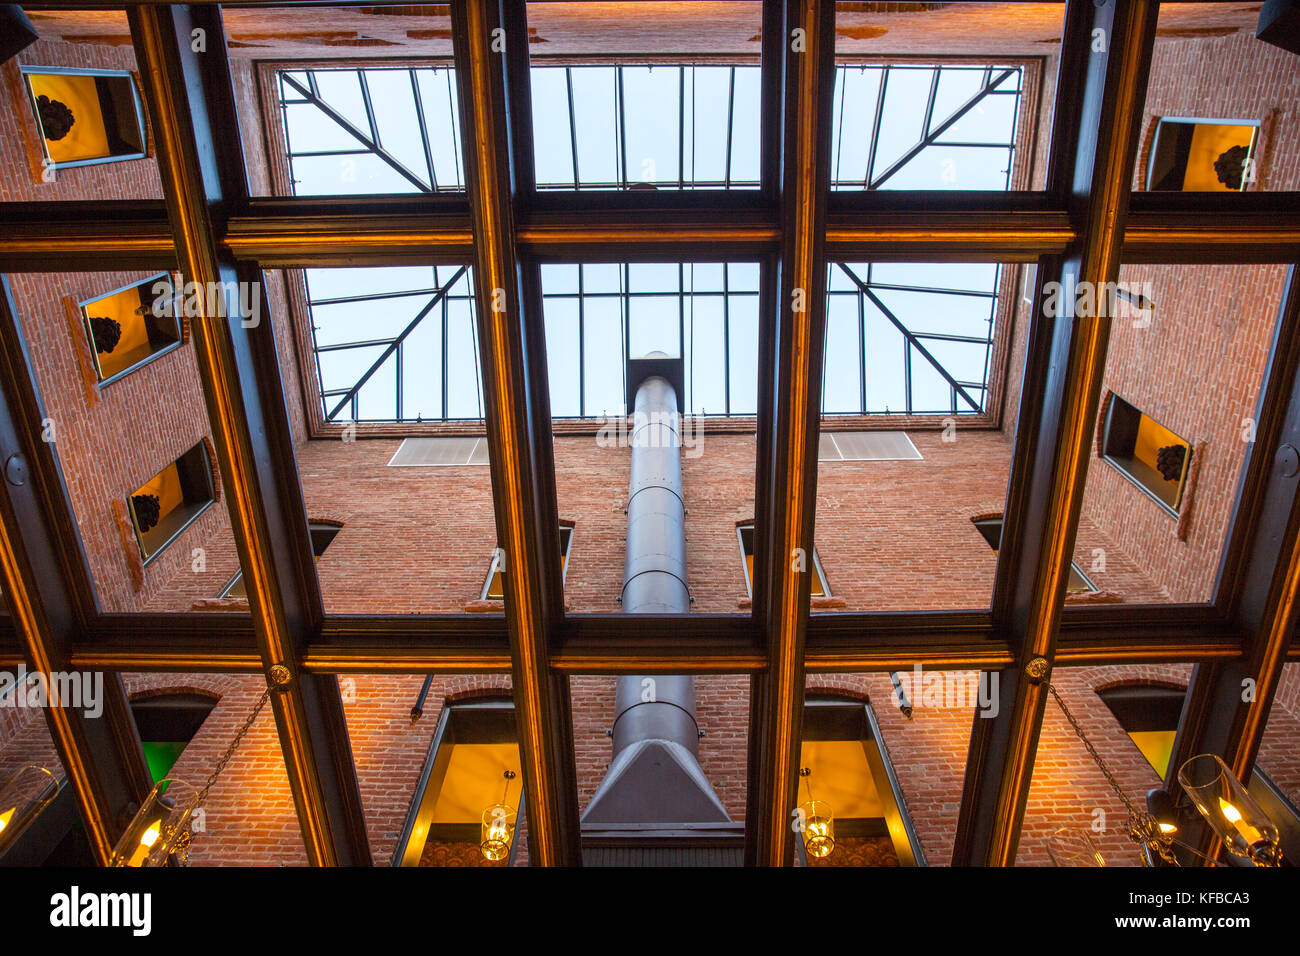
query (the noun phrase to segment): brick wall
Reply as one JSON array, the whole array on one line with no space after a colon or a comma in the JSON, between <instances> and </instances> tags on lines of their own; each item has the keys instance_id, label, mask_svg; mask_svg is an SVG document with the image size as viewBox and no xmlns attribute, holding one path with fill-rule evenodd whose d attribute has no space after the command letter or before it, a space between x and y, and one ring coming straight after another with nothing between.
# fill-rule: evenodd
<instances>
[{"instance_id":1,"label":"brick wall","mask_svg":"<svg viewBox=\"0 0 1300 956\"><path fill-rule=\"evenodd\" d=\"M1204 458L1185 541L1175 537L1173 522L1106 464L1093 460L1074 558L1110 600L1206 600L1245 452L1239 438L1240 419L1252 412L1281 285L1279 267L1130 267L1123 279L1152 279L1158 308L1151 328L1113 330L1108 386L1195 443ZM146 274L16 275L13 285L87 555L105 610L183 610L212 599L239 567L223 504L211 509L145 572L137 592L111 506L209 431L189 343L88 399L62 299L102 293ZM317 569L329 613L458 612L476 603L496 538L487 468L388 468L397 439L309 441L282 274L265 277L308 517L344 523ZM826 464L819 474L817 543L832 593L848 610L987 607L996 559L969 519L1003 511L1029 307L1018 303L1002 432L959 428L951 444L936 430L912 431L922 461ZM409 721L419 676L352 677L345 707L375 862L389 862L445 700L510 690L506 674L435 678L422 720ZM969 709L919 706L909 722L892 704L886 674L811 675L807 686L869 697L928 862L946 864L951 852L972 718ZM302 865L305 858L269 709L260 717L211 795L191 856L196 865L250 863ZM571 611L615 612L622 576L629 452L569 434L555 439L559 515L575 525L565 598ZM753 518L754 436L708 431L702 457L683 460L689 566L696 612L737 612L747 601L735 526ZM1247 71L1218 69L1262 45L1229 37L1158 40L1148 113L1237 114L1237 108L1270 109L1266 158L1296 153L1293 97L1266 95ZM1096 807L1108 815L1101 849L1118 860L1127 850L1121 808L1054 705L1049 704L1018 862L1044 864L1042 839L1057 826L1088 824ZM0 199L158 196L153 160L66 171L54 184L35 184L27 157L35 121L11 102L0 114L7 168ZM1140 801L1155 776L1095 692L1117 682L1152 679L1182 686L1187 666L1063 669L1053 678L1132 798ZM736 675L697 678L701 764L733 819L744 816L748 680ZM133 696L180 689L215 695L219 702L175 767L176 776L201 784L262 690L258 676L131 674L125 684ZM614 678L582 675L571 680L580 806L589 802L610 760ZM1300 668L1288 664L1259 762L1292 797L1300 800L1300 758L1294 745L1300 714ZM45 722L32 712L0 707L0 774L29 761L57 766ZM134 67L129 45L46 40L24 52L23 63ZM235 62L255 192L269 182L252 110L251 62ZM1060 8L1020 6L1018 44L1047 51ZM547 42L581 42L586 35L572 5L555 5ZM1261 166L1266 188L1296 188L1294 163ZM121 14L81 14L99 33L122 36ZM237 11L242 42L254 44L261 11ZM870 53L887 37L845 35L846 49ZM1212 72L1187 80L1188 57L1207 53ZM945 53L984 37L967 31L946 34ZM1244 16L1237 3L1199 14L1228 22ZM1047 149L1039 140L1032 181L1041 186ZM891 43L904 44L908 24L897 20ZM1056 79L1051 58L1043 80L1049 93ZM204 548L202 569L192 566L193 547ZM740 38L744 15L727 25ZM250 44L236 55L265 56Z\"/></svg>"},{"instance_id":2,"label":"brick wall","mask_svg":"<svg viewBox=\"0 0 1300 956\"><path fill-rule=\"evenodd\" d=\"M15 57L0 66L3 105L0 116L0 201L48 201L106 199L162 199L162 190L150 140L146 158L103 164L65 168L53 171L53 180L48 182L43 171L40 132L19 66L95 68L136 71L135 57L128 38L123 45L121 34L110 44L41 39ZM106 19L113 29L125 29L125 15L120 13L98 13L89 16ZM40 12L29 14L40 33L45 33Z\"/></svg>"}]
</instances>

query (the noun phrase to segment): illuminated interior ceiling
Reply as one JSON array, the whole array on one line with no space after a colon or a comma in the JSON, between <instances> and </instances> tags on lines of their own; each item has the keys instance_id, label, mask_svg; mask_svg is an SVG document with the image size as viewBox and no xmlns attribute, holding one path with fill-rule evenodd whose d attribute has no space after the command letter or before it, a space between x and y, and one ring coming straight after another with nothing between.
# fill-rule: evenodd
<instances>
[{"instance_id":1,"label":"illuminated interior ceiling","mask_svg":"<svg viewBox=\"0 0 1300 956\"><path fill-rule=\"evenodd\" d=\"M829 804L836 819L866 819L883 818L885 813L867 757L865 747L874 745L857 740L803 741L801 753L801 766L813 770L810 779L813 797ZM800 803L808 801L808 782L801 782L799 797Z\"/></svg>"},{"instance_id":2,"label":"illuminated interior ceiling","mask_svg":"<svg viewBox=\"0 0 1300 956\"><path fill-rule=\"evenodd\" d=\"M480 823L485 808L501 801L505 786L504 772L511 769L516 775L510 786L508 801L511 806L519 807L521 770L517 744L510 743L493 744L454 744L447 771L434 808L431 824Z\"/></svg>"}]
</instances>

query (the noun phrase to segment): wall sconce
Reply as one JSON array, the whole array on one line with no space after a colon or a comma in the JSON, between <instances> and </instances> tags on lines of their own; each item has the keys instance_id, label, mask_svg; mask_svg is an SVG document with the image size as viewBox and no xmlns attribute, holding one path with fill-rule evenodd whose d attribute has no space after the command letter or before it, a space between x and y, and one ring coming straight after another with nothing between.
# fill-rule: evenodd
<instances>
[{"instance_id":1,"label":"wall sconce","mask_svg":"<svg viewBox=\"0 0 1300 956\"><path fill-rule=\"evenodd\" d=\"M508 793L510 782L516 775L514 771L508 769L502 774L506 782L501 801L485 808L482 815L480 850L483 858L491 862L498 862L508 859L515 831L517 819L517 809L508 803Z\"/></svg>"},{"instance_id":2,"label":"wall sconce","mask_svg":"<svg viewBox=\"0 0 1300 956\"><path fill-rule=\"evenodd\" d=\"M815 799L811 789L811 768L800 768L800 776L805 779L808 793L808 800L800 805L803 843L808 857L823 858L831 854L835 848L833 812L829 804Z\"/></svg>"},{"instance_id":3,"label":"wall sconce","mask_svg":"<svg viewBox=\"0 0 1300 956\"><path fill-rule=\"evenodd\" d=\"M23 832L58 793L59 785L53 773L42 767L29 765L20 768L0 786L0 854L13 844Z\"/></svg>"},{"instance_id":4,"label":"wall sconce","mask_svg":"<svg viewBox=\"0 0 1300 956\"><path fill-rule=\"evenodd\" d=\"M1280 832L1224 762L1216 755L1204 754L1190 758L1180 769L1178 775L1179 782L1202 816L1233 854L1251 860L1256 866L1273 867L1282 865L1284 858L1279 845Z\"/></svg>"},{"instance_id":5,"label":"wall sconce","mask_svg":"<svg viewBox=\"0 0 1300 956\"><path fill-rule=\"evenodd\" d=\"M193 787L178 780L166 778L156 784L114 848L110 860L110 867L140 867L165 865L169 856L175 851L186 849L189 837L188 826L191 814L200 801L200 795Z\"/></svg>"}]
</instances>

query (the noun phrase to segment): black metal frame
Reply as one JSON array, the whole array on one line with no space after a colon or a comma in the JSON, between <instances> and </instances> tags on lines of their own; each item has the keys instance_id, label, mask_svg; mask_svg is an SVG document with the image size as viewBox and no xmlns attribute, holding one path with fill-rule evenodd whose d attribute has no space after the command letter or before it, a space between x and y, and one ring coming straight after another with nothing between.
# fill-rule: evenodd
<instances>
[{"instance_id":1,"label":"black metal frame","mask_svg":"<svg viewBox=\"0 0 1300 956\"><path fill-rule=\"evenodd\" d=\"M224 48L193 57L187 40L193 23L223 36L216 6L132 8L133 33L168 201L0 205L0 270L182 269L196 279L257 278L259 268L474 261L498 535L513 557L505 616L324 616L295 467L273 450L289 441L270 323L249 331L210 315L195 322L195 345L242 565L250 570L250 617L104 613L97 607L57 463L32 426L41 415L25 362L1 362L3 454L25 456L32 482L0 497L4 534L0 565L14 612L0 632L0 663L116 670L264 672L283 664L291 677L274 710L310 859L321 864L369 859L335 673L513 672L534 863L578 863L577 819L566 679L572 673L746 673L753 676L747 852L749 863L788 864L804 671L894 670L909 667L1002 669L1006 700L997 719L974 724L954 862L1007 864L1013 860L1046 698L1035 664L1196 662L1174 757L1214 749L1241 775L1250 771L1283 661L1298 657L1291 640L1300 601L1300 481L1272 465L1274 449L1300 441L1300 289L1292 271L1258 411L1258 439L1244 472L1214 601L1202 606L1061 608L1105 355L1105 328L1092 321L1033 323L992 609L808 615L808 580L789 570L786 553L812 544L825 295L809 294L809 313L785 310L793 287L817 291L829 260L1039 262L1035 303L1053 277L1114 282L1120 262L1290 262L1300 238L1300 195L1127 194L1155 28L1155 4L1068 2L1047 187L1042 193L844 192L830 189L834 8L827 0L769 0L764 4L761 187L755 191L537 191L531 160L527 44L507 43L504 57L489 51L492 28L527 36L520 0L459 0L452 6L468 194L299 201L249 198L232 137L213 130L237 128ZM601 257L613 242L626 260L762 260L754 614L635 618L564 613L552 541L557 527L538 263ZM113 840L116 814L146 777L129 721L102 740L58 710L49 719L99 848ZM10 357L22 354L20 326L9 308L0 329ZM507 312L490 313L491 287L506 288ZM802 55L783 41L796 26L808 34ZM1260 689L1249 709L1239 699L1245 676ZM1093 28L1107 30L1109 51L1090 51Z\"/></svg>"}]
</instances>

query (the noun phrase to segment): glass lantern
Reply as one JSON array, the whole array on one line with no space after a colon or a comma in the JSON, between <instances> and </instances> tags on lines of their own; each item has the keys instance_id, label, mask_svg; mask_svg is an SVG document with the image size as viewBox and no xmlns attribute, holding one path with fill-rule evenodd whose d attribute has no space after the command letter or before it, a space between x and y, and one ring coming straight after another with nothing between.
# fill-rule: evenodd
<instances>
[{"instance_id":1,"label":"glass lantern","mask_svg":"<svg viewBox=\"0 0 1300 956\"><path fill-rule=\"evenodd\" d=\"M30 765L22 767L0 786L0 852L12 844L58 793L59 785L53 773L42 767Z\"/></svg>"},{"instance_id":2,"label":"glass lantern","mask_svg":"<svg viewBox=\"0 0 1300 956\"><path fill-rule=\"evenodd\" d=\"M110 862L114 867L151 867L165 865L168 858L188 831L190 815L197 805L199 795L193 787L179 780L165 778L156 784L114 848Z\"/></svg>"},{"instance_id":3,"label":"glass lantern","mask_svg":"<svg viewBox=\"0 0 1300 956\"><path fill-rule=\"evenodd\" d=\"M1191 758L1179 770L1178 779L1184 790L1212 829L1224 842L1233 854L1247 858L1259 866L1276 866L1280 864L1279 831L1224 762L1217 755L1205 754Z\"/></svg>"},{"instance_id":4,"label":"glass lantern","mask_svg":"<svg viewBox=\"0 0 1300 956\"><path fill-rule=\"evenodd\" d=\"M831 807L824 801L813 799L801 805L803 829L803 839L805 851L809 857L823 858L831 854L835 848L834 829L834 820Z\"/></svg>"},{"instance_id":5,"label":"glass lantern","mask_svg":"<svg viewBox=\"0 0 1300 956\"><path fill-rule=\"evenodd\" d=\"M483 857L490 862L501 862L508 858L516 826L517 812L515 808L505 803L498 803L489 806L484 810L482 816L480 849Z\"/></svg>"}]
</instances>

